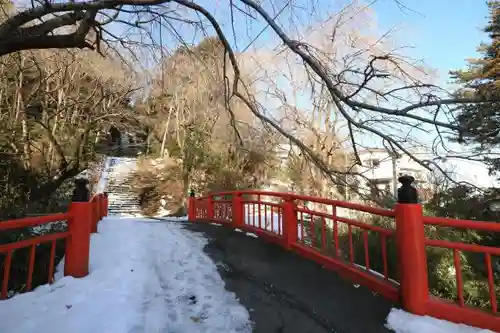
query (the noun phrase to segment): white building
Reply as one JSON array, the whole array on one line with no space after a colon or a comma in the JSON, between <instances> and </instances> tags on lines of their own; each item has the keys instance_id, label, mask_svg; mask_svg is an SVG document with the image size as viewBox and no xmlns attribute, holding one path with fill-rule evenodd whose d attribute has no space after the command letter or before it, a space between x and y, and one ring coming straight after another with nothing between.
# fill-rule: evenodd
<instances>
[{"instance_id":1,"label":"white building","mask_svg":"<svg viewBox=\"0 0 500 333\"><path fill-rule=\"evenodd\" d=\"M371 188L366 183L366 178L374 185L381 191L387 191L397 196L397 189L400 185L397 180L401 175L412 175L416 180L415 185L427 183L430 175L429 171L412 159L405 155L398 158L391 157L387 150L378 148L373 148L360 151L359 153L363 166L358 168L357 171L362 174L365 178L359 180L361 185L367 189ZM282 168L286 165L290 151L298 154L300 149L296 146L288 144L280 144L277 153ZM427 159L421 154L415 153L415 155L423 159ZM282 186L285 184L278 184Z\"/></svg>"},{"instance_id":2,"label":"white building","mask_svg":"<svg viewBox=\"0 0 500 333\"><path fill-rule=\"evenodd\" d=\"M384 192L391 193L397 198L397 189L400 185L397 179L403 175L409 175L415 177L415 185L418 187L429 183L430 176L430 172L423 166L406 155L396 156L392 156L386 149L374 148L360 151L359 155L363 165L362 167L358 167L358 172L370 180L368 181L379 190ZM428 154L414 153L414 156L423 160L429 158ZM361 183L366 185L366 179L362 179Z\"/></svg>"},{"instance_id":3,"label":"white building","mask_svg":"<svg viewBox=\"0 0 500 333\"><path fill-rule=\"evenodd\" d=\"M360 173L365 177L357 177L358 190L354 191L349 191L345 194L348 200L357 200L356 192L360 190L368 195L375 188L382 192L397 197L397 190L401 185L397 179L403 175L412 175L415 179L414 186L419 190L421 199L425 201L435 192L433 177L430 171L416 161L404 154L397 157L392 157L386 149L376 148L370 148L358 152L363 165L356 168L356 172ZM468 182L480 187L500 186L493 177L489 176L486 166L480 162L462 161L442 161L438 164L448 172L451 177L457 181L463 181ZM290 144L280 144L277 150L277 154L282 168L284 169L289 159L290 150L297 155L300 151L298 147ZM276 191L292 191L294 190L289 181L283 180L273 179L266 189ZM428 160L434 160L435 156L426 152L416 151L410 151L411 154L421 161Z\"/></svg>"}]
</instances>

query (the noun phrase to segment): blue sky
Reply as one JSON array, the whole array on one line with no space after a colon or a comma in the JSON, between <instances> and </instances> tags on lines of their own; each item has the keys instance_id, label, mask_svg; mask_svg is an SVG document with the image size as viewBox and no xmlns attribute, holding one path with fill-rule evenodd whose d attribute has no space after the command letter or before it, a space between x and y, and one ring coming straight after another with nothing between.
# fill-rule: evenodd
<instances>
[{"instance_id":1,"label":"blue sky","mask_svg":"<svg viewBox=\"0 0 500 333\"><path fill-rule=\"evenodd\" d=\"M477 47L481 41L487 41L487 36L481 30L487 22L487 8L485 0L398 0L410 9L401 9L395 0L377 0L370 6L374 11L378 27L381 33L395 27L402 29L399 37L403 39L402 44L414 46L408 53L415 58L424 58L431 67L439 69L443 75L450 69L464 66L466 58L475 56ZM294 0L295 4L300 6L323 9L323 13L316 13L313 18L307 11L294 10L294 15L300 15L295 20L305 26L312 24L320 17L327 15L338 10L348 0ZM242 50L259 33L263 26L262 22L251 21L236 11L235 28L238 38L236 42L238 51ZM224 4L226 0L215 1L210 0L197 1L210 11L220 22L233 47L235 43L232 37L232 29L229 23L229 15L228 6ZM276 39L275 33L269 28L251 45L258 47L270 43L275 45ZM278 18L280 24L290 33L287 27L290 11L288 6ZM283 7L288 1L274 0L275 8L265 7L271 15ZM187 41L193 40L193 30L183 24L182 33ZM179 43L170 34L166 42L170 49L175 49ZM196 40L200 40L202 36L198 32ZM214 32L209 28L209 34ZM169 34L164 32L164 36Z\"/></svg>"},{"instance_id":2,"label":"blue sky","mask_svg":"<svg viewBox=\"0 0 500 333\"><path fill-rule=\"evenodd\" d=\"M479 56L476 50L481 42L489 42L488 37L482 30L487 23L488 10L485 0L408 0L403 2L416 12L408 11L404 12L391 0L379 0L374 6L379 26L383 29L388 29L395 25L404 26L406 31L413 31L407 40L415 47L408 52L415 58L424 58L427 64L439 70L441 84L449 81L447 74L450 69L456 69L466 66L465 59ZM473 164L456 161L458 179L469 181L488 187L493 181L487 174L483 166L479 164Z\"/></svg>"},{"instance_id":3,"label":"blue sky","mask_svg":"<svg viewBox=\"0 0 500 333\"><path fill-rule=\"evenodd\" d=\"M384 32L396 26L403 29L404 34L408 34L410 38L404 40L405 44L413 45L413 50L409 51L414 58L424 58L433 67L438 69L445 74L450 69L464 66L464 59L477 55L476 49L481 41L488 41L486 34L482 31L487 21L488 10L485 0L398 0L410 9L400 8L395 0L377 0L371 7L374 11L380 31ZM325 13L331 13L343 1L331 0L320 0L319 3L326 8ZM260 44L269 38L269 34L274 34L269 29L259 40ZM295 0L300 4L308 2L311 0ZM288 18L289 12L285 9L283 16ZM308 21L305 16L301 15L302 22ZM238 23L237 29L244 26Z\"/></svg>"},{"instance_id":4,"label":"blue sky","mask_svg":"<svg viewBox=\"0 0 500 333\"><path fill-rule=\"evenodd\" d=\"M442 74L453 68L459 68L465 65L464 59L476 56L476 49L481 41L487 41L487 35L481 31L487 22L488 11L484 0L407 0L402 2L414 11L402 11L393 0L379 0L373 7L376 13L380 27L384 30L396 25L405 27L405 30L413 31L409 41L415 48L409 52L416 58L425 58L430 66L439 69Z\"/></svg>"}]
</instances>

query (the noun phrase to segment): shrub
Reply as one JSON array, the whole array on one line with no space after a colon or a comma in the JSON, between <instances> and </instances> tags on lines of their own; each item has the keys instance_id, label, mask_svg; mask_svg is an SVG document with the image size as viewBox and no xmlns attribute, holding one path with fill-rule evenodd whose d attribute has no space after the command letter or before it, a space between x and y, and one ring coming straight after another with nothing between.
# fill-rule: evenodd
<instances>
[{"instance_id":1,"label":"shrub","mask_svg":"<svg viewBox=\"0 0 500 333\"><path fill-rule=\"evenodd\" d=\"M163 208L169 211L177 213L184 208L186 194L183 188L180 163L172 159L154 160L142 159L139 163L137 170L130 176L133 190L139 197L140 205L143 215L150 216L157 214L162 206L162 199L165 203Z\"/></svg>"}]
</instances>

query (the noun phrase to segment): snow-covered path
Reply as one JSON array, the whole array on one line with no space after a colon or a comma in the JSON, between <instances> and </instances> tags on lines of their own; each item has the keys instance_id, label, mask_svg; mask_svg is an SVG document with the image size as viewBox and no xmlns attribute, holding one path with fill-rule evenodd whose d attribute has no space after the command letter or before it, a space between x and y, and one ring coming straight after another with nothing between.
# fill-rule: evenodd
<instances>
[{"instance_id":1,"label":"snow-covered path","mask_svg":"<svg viewBox=\"0 0 500 333\"><path fill-rule=\"evenodd\" d=\"M185 230L176 222L163 223L153 220L110 216L99 223L99 233L91 236L91 249L90 275L82 279L58 276L55 284L41 286L32 292L19 295L7 301L0 302L0 332L5 333L81 333L97 332L101 333L212 332L251 332L251 325L248 312L238 301L233 293L227 291L214 263L202 252L206 241L203 237ZM62 262L58 267L58 272L63 272Z\"/></svg>"}]
</instances>

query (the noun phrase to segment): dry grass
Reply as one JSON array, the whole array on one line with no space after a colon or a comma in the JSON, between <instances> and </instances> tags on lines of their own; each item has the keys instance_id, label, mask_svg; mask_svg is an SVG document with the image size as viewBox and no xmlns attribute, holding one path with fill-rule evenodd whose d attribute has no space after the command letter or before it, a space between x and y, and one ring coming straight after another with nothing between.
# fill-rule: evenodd
<instances>
[{"instance_id":1,"label":"dry grass","mask_svg":"<svg viewBox=\"0 0 500 333\"><path fill-rule=\"evenodd\" d=\"M162 198L165 202L165 209L176 213L183 209L184 205L185 195L183 188L181 173L181 164L173 159L168 158L160 160L141 160L136 171L132 174L131 179L135 193L139 196L142 213L148 216L155 215L161 207Z\"/></svg>"}]
</instances>

